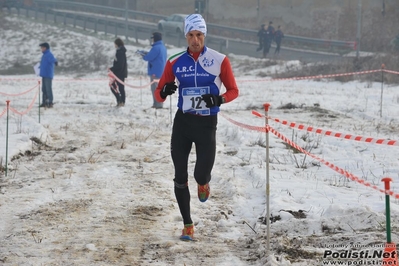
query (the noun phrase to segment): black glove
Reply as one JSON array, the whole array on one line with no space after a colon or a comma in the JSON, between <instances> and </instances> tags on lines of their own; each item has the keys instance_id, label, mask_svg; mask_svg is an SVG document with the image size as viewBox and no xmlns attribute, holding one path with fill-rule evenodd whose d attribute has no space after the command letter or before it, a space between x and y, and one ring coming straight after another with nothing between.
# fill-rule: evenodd
<instances>
[{"instance_id":1,"label":"black glove","mask_svg":"<svg viewBox=\"0 0 399 266\"><path fill-rule=\"evenodd\" d=\"M166 83L160 93L160 96L164 99L169 95L170 95L174 94L177 88L177 86L176 86L174 81L172 82Z\"/></svg>"},{"instance_id":2,"label":"black glove","mask_svg":"<svg viewBox=\"0 0 399 266\"><path fill-rule=\"evenodd\" d=\"M55 64L55 66L58 66L58 61L56 61Z\"/></svg>"},{"instance_id":3,"label":"black glove","mask_svg":"<svg viewBox=\"0 0 399 266\"><path fill-rule=\"evenodd\" d=\"M202 95L202 100L205 101L207 109L208 108L214 107L216 106L220 106L222 103L222 96L211 94L206 94Z\"/></svg>"}]
</instances>

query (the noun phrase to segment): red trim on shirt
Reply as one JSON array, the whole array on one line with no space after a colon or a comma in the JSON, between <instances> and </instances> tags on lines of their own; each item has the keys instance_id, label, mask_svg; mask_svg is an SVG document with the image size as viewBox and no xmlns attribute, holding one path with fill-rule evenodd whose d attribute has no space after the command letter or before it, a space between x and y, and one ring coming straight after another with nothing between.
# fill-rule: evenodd
<instances>
[{"instance_id":1,"label":"red trim on shirt","mask_svg":"<svg viewBox=\"0 0 399 266\"><path fill-rule=\"evenodd\" d=\"M230 62L227 56L226 56L223 61L221 67L220 79L226 88L226 92L222 95L225 99L226 103L231 101L237 98L239 94L239 92L235 79L231 66Z\"/></svg>"},{"instance_id":2,"label":"red trim on shirt","mask_svg":"<svg viewBox=\"0 0 399 266\"><path fill-rule=\"evenodd\" d=\"M154 93L155 99L159 102L163 102L167 99L163 99L160 95L161 90L162 90L166 83L172 82L175 81L175 76L173 72L172 65L170 61L167 61L162 75L159 81L156 89Z\"/></svg>"},{"instance_id":3,"label":"red trim on shirt","mask_svg":"<svg viewBox=\"0 0 399 266\"><path fill-rule=\"evenodd\" d=\"M189 52L192 57L193 57L196 62L197 60L200 55L202 51L200 52L190 52L192 51Z\"/></svg>"}]
</instances>

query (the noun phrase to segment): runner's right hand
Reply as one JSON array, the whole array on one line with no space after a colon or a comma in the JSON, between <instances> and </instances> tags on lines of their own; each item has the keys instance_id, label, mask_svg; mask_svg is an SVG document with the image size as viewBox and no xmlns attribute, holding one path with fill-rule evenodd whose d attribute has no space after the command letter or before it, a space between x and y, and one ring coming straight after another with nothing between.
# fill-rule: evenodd
<instances>
[{"instance_id":1,"label":"runner's right hand","mask_svg":"<svg viewBox=\"0 0 399 266\"><path fill-rule=\"evenodd\" d=\"M170 95L174 94L177 88L177 86L176 86L174 81L172 82L166 83L160 93L160 96L164 99L169 95Z\"/></svg>"}]
</instances>

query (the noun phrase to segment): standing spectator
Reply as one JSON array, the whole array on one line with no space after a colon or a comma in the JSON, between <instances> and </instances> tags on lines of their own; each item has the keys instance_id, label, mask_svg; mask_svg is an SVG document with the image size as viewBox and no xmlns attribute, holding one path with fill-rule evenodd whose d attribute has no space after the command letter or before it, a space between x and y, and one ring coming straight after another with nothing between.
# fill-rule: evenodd
<instances>
[{"instance_id":1,"label":"standing spectator","mask_svg":"<svg viewBox=\"0 0 399 266\"><path fill-rule=\"evenodd\" d=\"M198 199L202 202L207 201L210 191L211 172L214 164L216 152L216 133L218 114L221 105L229 102L238 97L239 92L228 57L204 45L207 29L205 19L199 14L191 14L186 17L184 31L188 46L186 50L171 56L167 62L164 71L156 89L155 96L157 101L163 102L168 95L174 94L178 89L178 109L175 115L171 139L171 155L175 170L174 181L174 190L176 198L183 220L184 227L180 239L185 240L193 240L194 228L190 212L190 194L188 184L188 161L193 142L196 148L196 161L194 171L194 177L197 184ZM226 87L226 92L221 94L222 83ZM175 78L179 82L175 86Z\"/></svg>"},{"instance_id":2,"label":"standing spectator","mask_svg":"<svg viewBox=\"0 0 399 266\"><path fill-rule=\"evenodd\" d=\"M54 56L50 50L50 45L46 42L39 44L41 48L42 54L40 65L40 70L39 74L42 78L42 104L39 106L41 107L53 108L53 99L52 84L52 80L54 76L54 66L58 64L57 60Z\"/></svg>"},{"instance_id":3,"label":"standing spectator","mask_svg":"<svg viewBox=\"0 0 399 266\"><path fill-rule=\"evenodd\" d=\"M261 27L258 32L257 35L259 42L259 47L255 50L258 51L262 50L263 46L264 37L266 33L265 24L262 24Z\"/></svg>"},{"instance_id":4,"label":"standing spectator","mask_svg":"<svg viewBox=\"0 0 399 266\"><path fill-rule=\"evenodd\" d=\"M284 38L284 34L280 28L280 25L279 25L277 30L274 35L274 39L276 43L275 55L280 53L280 50L282 38Z\"/></svg>"},{"instance_id":5,"label":"standing spectator","mask_svg":"<svg viewBox=\"0 0 399 266\"><path fill-rule=\"evenodd\" d=\"M269 24L267 30L269 33L270 35L271 33L272 39L273 41L273 35L274 37L275 30L273 26L273 22L271 21L269 21Z\"/></svg>"},{"instance_id":6,"label":"standing spectator","mask_svg":"<svg viewBox=\"0 0 399 266\"><path fill-rule=\"evenodd\" d=\"M263 58L266 58L268 53L269 53L270 48L274 37L275 30L273 26L272 27L273 22L271 21L270 21L264 37L263 55Z\"/></svg>"},{"instance_id":7,"label":"standing spectator","mask_svg":"<svg viewBox=\"0 0 399 266\"><path fill-rule=\"evenodd\" d=\"M127 66L126 49L123 42L120 38L116 38L114 43L116 50L115 59L114 57L113 65L110 69L115 75L118 79L124 83L124 81L127 76ZM111 87L111 92L115 95L117 102L117 107L125 106L125 99L126 97L124 84L120 83L120 82L116 80Z\"/></svg>"},{"instance_id":8,"label":"standing spectator","mask_svg":"<svg viewBox=\"0 0 399 266\"><path fill-rule=\"evenodd\" d=\"M154 32L151 37L152 41L152 46L151 50L147 53L143 55L143 59L148 62L147 72L150 77L151 83L151 88L153 99L153 103L152 107L158 109L163 107L163 103L156 101L154 93L158 83L152 81L160 78L163 72L166 62L167 57L167 53L166 48L162 40L162 34L158 32Z\"/></svg>"}]
</instances>

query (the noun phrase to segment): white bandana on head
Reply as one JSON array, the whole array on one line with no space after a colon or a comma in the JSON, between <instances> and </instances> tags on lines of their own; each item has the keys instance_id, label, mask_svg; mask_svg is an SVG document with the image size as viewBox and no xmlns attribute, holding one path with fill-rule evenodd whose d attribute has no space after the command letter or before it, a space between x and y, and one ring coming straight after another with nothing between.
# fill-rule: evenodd
<instances>
[{"instance_id":1,"label":"white bandana on head","mask_svg":"<svg viewBox=\"0 0 399 266\"><path fill-rule=\"evenodd\" d=\"M190 14L192 15L188 15L185 19L185 23L184 34L187 35L190 31L195 30L197 30L201 32L206 36L207 30L206 23L203 17L199 14Z\"/></svg>"}]
</instances>

